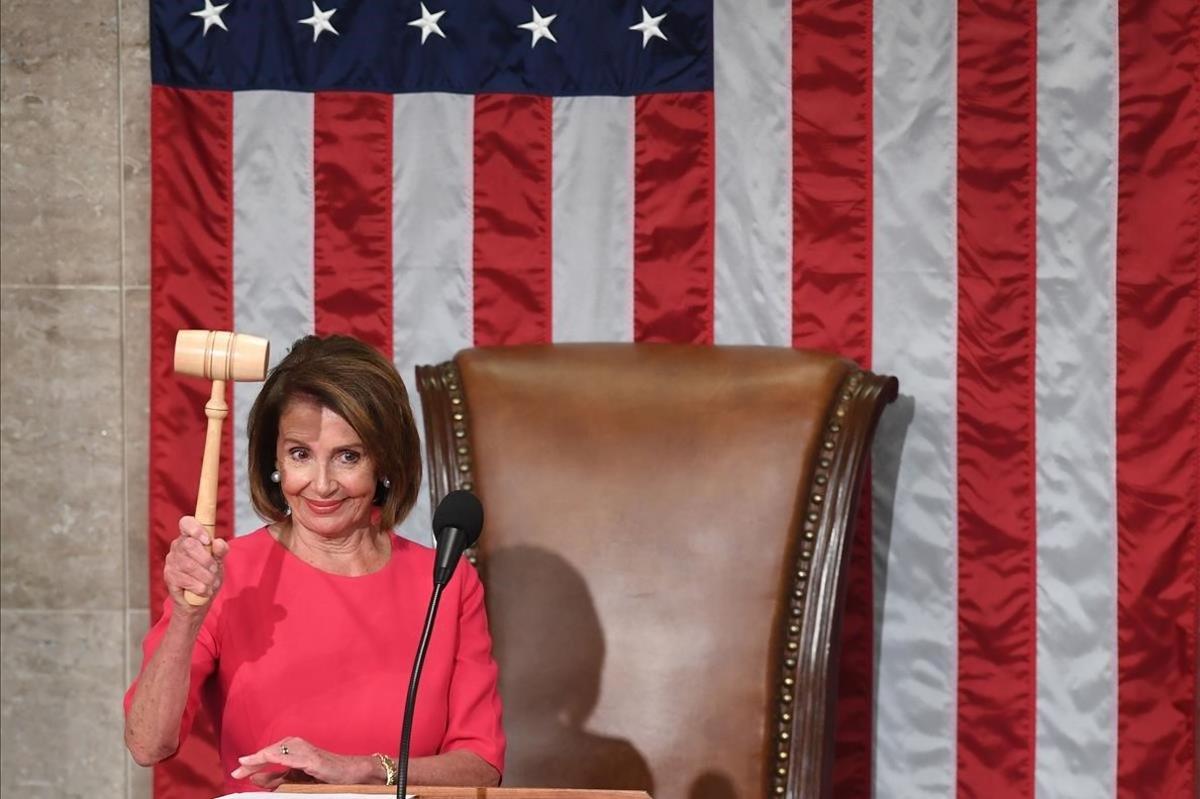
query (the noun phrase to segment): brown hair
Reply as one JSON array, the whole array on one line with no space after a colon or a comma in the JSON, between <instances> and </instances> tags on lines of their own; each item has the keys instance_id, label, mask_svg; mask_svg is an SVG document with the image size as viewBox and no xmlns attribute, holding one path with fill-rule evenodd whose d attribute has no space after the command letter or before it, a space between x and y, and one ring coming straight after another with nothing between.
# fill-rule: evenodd
<instances>
[{"instance_id":1,"label":"brown hair","mask_svg":"<svg viewBox=\"0 0 1200 799\"><path fill-rule=\"evenodd\" d=\"M414 505L421 483L420 443L405 384L392 363L371 347L351 337L335 335L324 338L309 335L296 341L284 359L271 370L250 412L248 427L249 484L252 502L259 516L278 523L286 518L286 504L280 486L269 479L274 467L280 417L290 400L306 396L341 416L357 433L379 476L391 479L390 489L379 488L375 500L381 507L381 528L387 531L402 521Z\"/></svg>"}]
</instances>

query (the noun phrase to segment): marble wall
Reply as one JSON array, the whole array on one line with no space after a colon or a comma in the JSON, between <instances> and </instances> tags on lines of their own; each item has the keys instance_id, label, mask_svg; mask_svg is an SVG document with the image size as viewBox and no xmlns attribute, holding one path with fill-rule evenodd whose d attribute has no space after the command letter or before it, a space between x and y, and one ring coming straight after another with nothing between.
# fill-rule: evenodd
<instances>
[{"instance_id":1,"label":"marble wall","mask_svg":"<svg viewBox=\"0 0 1200 799\"><path fill-rule=\"evenodd\" d=\"M148 0L0 0L0 371L0 667L0 792L6 797L149 797L149 773L133 764L123 748L121 697L140 660L138 644L147 624L146 509L146 446L148 391L149 52L147 30Z\"/></svg>"}]
</instances>

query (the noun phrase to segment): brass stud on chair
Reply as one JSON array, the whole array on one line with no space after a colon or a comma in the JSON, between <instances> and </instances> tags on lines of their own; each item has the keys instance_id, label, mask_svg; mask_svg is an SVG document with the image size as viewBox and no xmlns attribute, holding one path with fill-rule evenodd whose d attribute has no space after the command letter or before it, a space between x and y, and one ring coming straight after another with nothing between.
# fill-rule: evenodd
<instances>
[{"instance_id":1,"label":"brass stud on chair","mask_svg":"<svg viewBox=\"0 0 1200 799\"><path fill-rule=\"evenodd\" d=\"M457 488L469 490L473 487L470 463L470 449L465 420L466 416L465 399L461 389L462 382L455 363L451 361L443 365L443 380L451 405L452 432L455 442L452 449L446 449L446 457L451 460L451 466L458 474ZM473 557L473 550L469 554Z\"/></svg>"}]
</instances>

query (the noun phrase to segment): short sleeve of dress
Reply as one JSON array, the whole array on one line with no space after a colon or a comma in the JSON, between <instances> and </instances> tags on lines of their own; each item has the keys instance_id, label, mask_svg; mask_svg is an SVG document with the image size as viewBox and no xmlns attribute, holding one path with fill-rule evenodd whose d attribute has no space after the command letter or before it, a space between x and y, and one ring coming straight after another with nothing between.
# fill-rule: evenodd
<instances>
[{"instance_id":1,"label":"short sleeve of dress","mask_svg":"<svg viewBox=\"0 0 1200 799\"><path fill-rule=\"evenodd\" d=\"M204 685L216 668L218 653L217 641L214 631L216 627L216 608L212 608L206 617L197 638L192 654L189 691L180 726L179 739L181 745L190 732L194 718L202 702ZM143 658L140 672L128 689L124 699L124 710L127 717L139 681L148 663L162 641L173 613L173 604L169 596L164 602L164 609L158 621L149 631L143 641Z\"/></svg>"},{"instance_id":2,"label":"short sleeve of dress","mask_svg":"<svg viewBox=\"0 0 1200 799\"><path fill-rule=\"evenodd\" d=\"M501 704L498 689L498 667L492 656L491 638L488 628L482 584L474 568L464 560L459 567L462 578L461 602L459 608L459 644L450 685L447 732L441 748L442 752L465 749L478 755L502 774L506 742L502 726Z\"/></svg>"}]
</instances>

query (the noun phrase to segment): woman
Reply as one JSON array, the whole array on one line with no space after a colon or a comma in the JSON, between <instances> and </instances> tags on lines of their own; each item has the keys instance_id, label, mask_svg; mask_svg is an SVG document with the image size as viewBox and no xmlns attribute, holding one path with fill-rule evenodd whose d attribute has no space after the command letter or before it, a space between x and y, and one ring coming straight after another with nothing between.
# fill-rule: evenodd
<instances>
[{"instance_id":1,"label":"woman","mask_svg":"<svg viewBox=\"0 0 1200 799\"><path fill-rule=\"evenodd\" d=\"M163 567L169 596L162 617L145 638L143 669L126 696L126 744L137 763L148 766L174 755L202 702L214 718L229 791L276 787L287 780L351 784L393 783L405 692L432 584L433 551L396 536L391 530L411 509L420 485L419 441L403 382L387 359L353 338L300 339L266 380L248 420L251 501L269 524L248 536L210 542L194 518L184 516ZM427 655L415 714L409 784L496 785L501 775L505 742L481 585L474 570L463 565L447 587ZM211 600L196 608L183 599L185 589Z\"/></svg>"}]
</instances>

